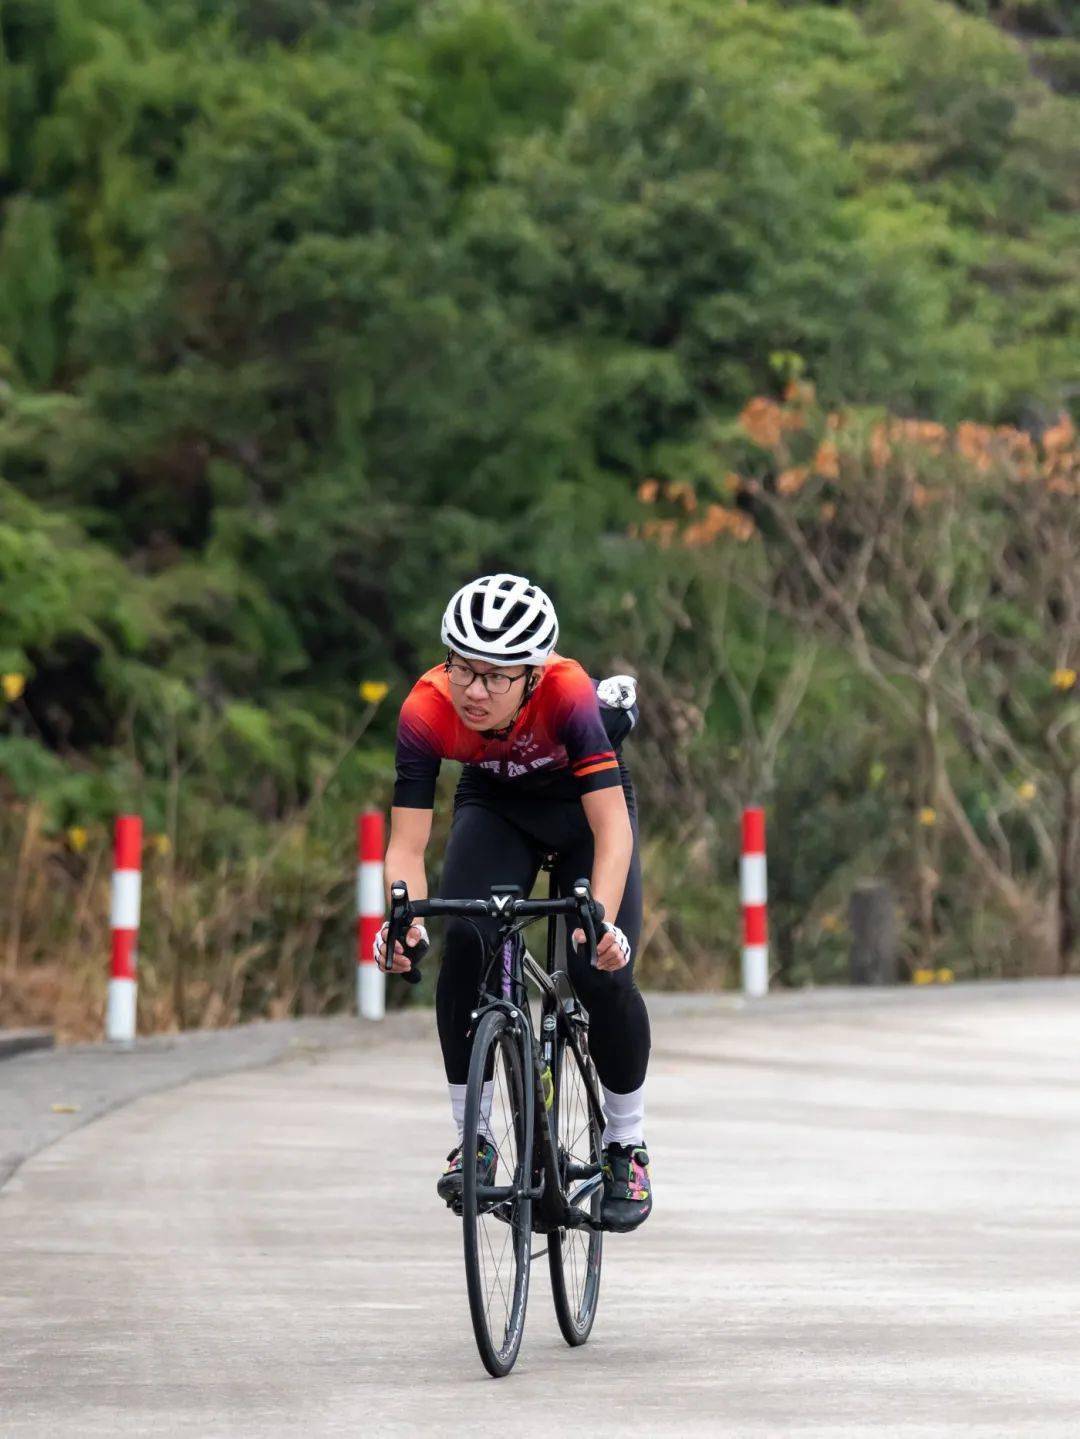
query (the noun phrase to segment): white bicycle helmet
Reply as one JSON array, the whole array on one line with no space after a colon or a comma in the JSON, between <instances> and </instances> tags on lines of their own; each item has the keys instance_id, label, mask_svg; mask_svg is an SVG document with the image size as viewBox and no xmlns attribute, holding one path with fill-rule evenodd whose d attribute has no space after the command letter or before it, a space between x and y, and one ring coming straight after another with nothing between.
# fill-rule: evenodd
<instances>
[{"instance_id":1,"label":"white bicycle helmet","mask_svg":"<svg viewBox=\"0 0 1080 1439\"><path fill-rule=\"evenodd\" d=\"M481 659L496 665L542 665L557 644L559 628L553 604L545 592L524 577L507 574L482 576L462 586L452 597L443 615L441 635L444 644L464 657Z\"/></svg>"}]
</instances>

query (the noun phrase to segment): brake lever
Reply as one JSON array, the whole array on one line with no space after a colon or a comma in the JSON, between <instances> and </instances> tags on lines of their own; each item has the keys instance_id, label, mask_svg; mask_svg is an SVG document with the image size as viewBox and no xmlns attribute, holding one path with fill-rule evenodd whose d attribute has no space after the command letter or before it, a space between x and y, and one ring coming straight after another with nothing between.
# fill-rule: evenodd
<instances>
[{"instance_id":1,"label":"brake lever","mask_svg":"<svg viewBox=\"0 0 1080 1439\"><path fill-rule=\"evenodd\" d=\"M597 927L604 922L604 906L593 898L589 881L583 878L573 884L573 894L578 903L578 909L589 950L589 964L595 967L597 956Z\"/></svg>"},{"instance_id":2,"label":"brake lever","mask_svg":"<svg viewBox=\"0 0 1080 1439\"><path fill-rule=\"evenodd\" d=\"M412 963L412 967L399 976L412 986L420 983L422 979L419 962L427 952L427 946L421 941L414 945L407 943L407 935L415 917L408 897L407 884L403 881L395 881L391 886L391 897L386 949L388 965L392 964L397 942L401 943L403 951Z\"/></svg>"}]
</instances>

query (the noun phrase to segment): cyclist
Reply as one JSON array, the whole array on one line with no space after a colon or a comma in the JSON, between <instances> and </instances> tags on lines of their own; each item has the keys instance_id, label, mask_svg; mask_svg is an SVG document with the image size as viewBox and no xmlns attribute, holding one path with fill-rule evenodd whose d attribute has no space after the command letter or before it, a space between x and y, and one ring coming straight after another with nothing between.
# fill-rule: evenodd
<instances>
[{"instance_id":1,"label":"cyclist","mask_svg":"<svg viewBox=\"0 0 1080 1439\"><path fill-rule=\"evenodd\" d=\"M385 868L387 886L401 879L415 898L427 897L424 857L430 836L437 775L443 758L463 762L442 873L441 898L473 898L489 894L493 885L517 884L529 895L544 855L554 854L554 876L564 893L578 877L588 876L605 914L594 967L586 958L582 931L567 938L567 967L575 989L590 1014L590 1047L604 1095L603 1220L609 1229L632 1230L650 1214L653 1196L644 1133L644 1084L650 1046L649 1016L632 972L643 917L635 793L617 747L635 720L633 680L622 675L597 686L576 661L557 655L558 622L550 597L522 576L495 574L472 580L452 595L440 628L447 659L421 676L403 704L398 727L395 788ZM469 1026L479 987L481 952L472 924L459 920L448 923L436 993L437 1023L458 1142L436 1187L447 1203L460 1193ZM426 928L417 922L392 957L392 970L403 973L428 945ZM485 1135L475 1156L483 1182L492 1182L496 1152ZM375 941L375 960L386 967L386 924Z\"/></svg>"}]
</instances>

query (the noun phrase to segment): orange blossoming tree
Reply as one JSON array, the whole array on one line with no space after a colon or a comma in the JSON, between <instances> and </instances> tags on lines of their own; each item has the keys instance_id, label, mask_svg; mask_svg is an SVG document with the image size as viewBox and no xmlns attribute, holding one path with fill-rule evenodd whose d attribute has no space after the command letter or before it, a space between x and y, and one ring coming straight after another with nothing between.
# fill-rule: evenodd
<instances>
[{"instance_id":1,"label":"orange blossoming tree","mask_svg":"<svg viewBox=\"0 0 1080 1439\"><path fill-rule=\"evenodd\" d=\"M963 423L953 429L922 420L825 413L816 407L811 386L799 385L781 402L763 398L747 404L739 421L749 447L740 492L769 558L768 602L816 635L844 644L889 707L918 736L920 805L942 814L980 876L1063 973L1077 955L1080 881L1080 706L1074 676L1080 661L1080 448L1072 421L1064 415L1038 438L1016 428ZM920 908L927 947L931 948L942 833L916 824L911 835L920 877Z\"/></svg>"}]
</instances>

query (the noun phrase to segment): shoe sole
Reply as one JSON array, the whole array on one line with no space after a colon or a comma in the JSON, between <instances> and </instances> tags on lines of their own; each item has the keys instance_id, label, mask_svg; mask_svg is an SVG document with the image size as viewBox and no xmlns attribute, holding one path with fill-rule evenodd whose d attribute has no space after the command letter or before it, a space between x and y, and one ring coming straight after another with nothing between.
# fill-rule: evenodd
<instances>
[{"instance_id":1,"label":"shoe sole","mask_svg":"<svg viewBox=\"0 0 1080 1439\"><path fill-rule=\"evenodd\" d=\"M650 1217L652 1210L652 1205L643 1214L629 1220L601 1217L601 1228L606 1232L622 1233L629 1232L641 1226Z\"/></svg>"},{"instance_id":2,"label":"shoe sole","mask_svg":"<svg viewBox=\"0 0 1080 1439\"><path fill-rule=\"evenodd\" d=\"M447 1185L442 1188L437 1184L437 1196L460 1217L463 1203L462 1192L462 1184L459 1176L457 1182L452 1185Z\"/></svg>"}]
</instances>

